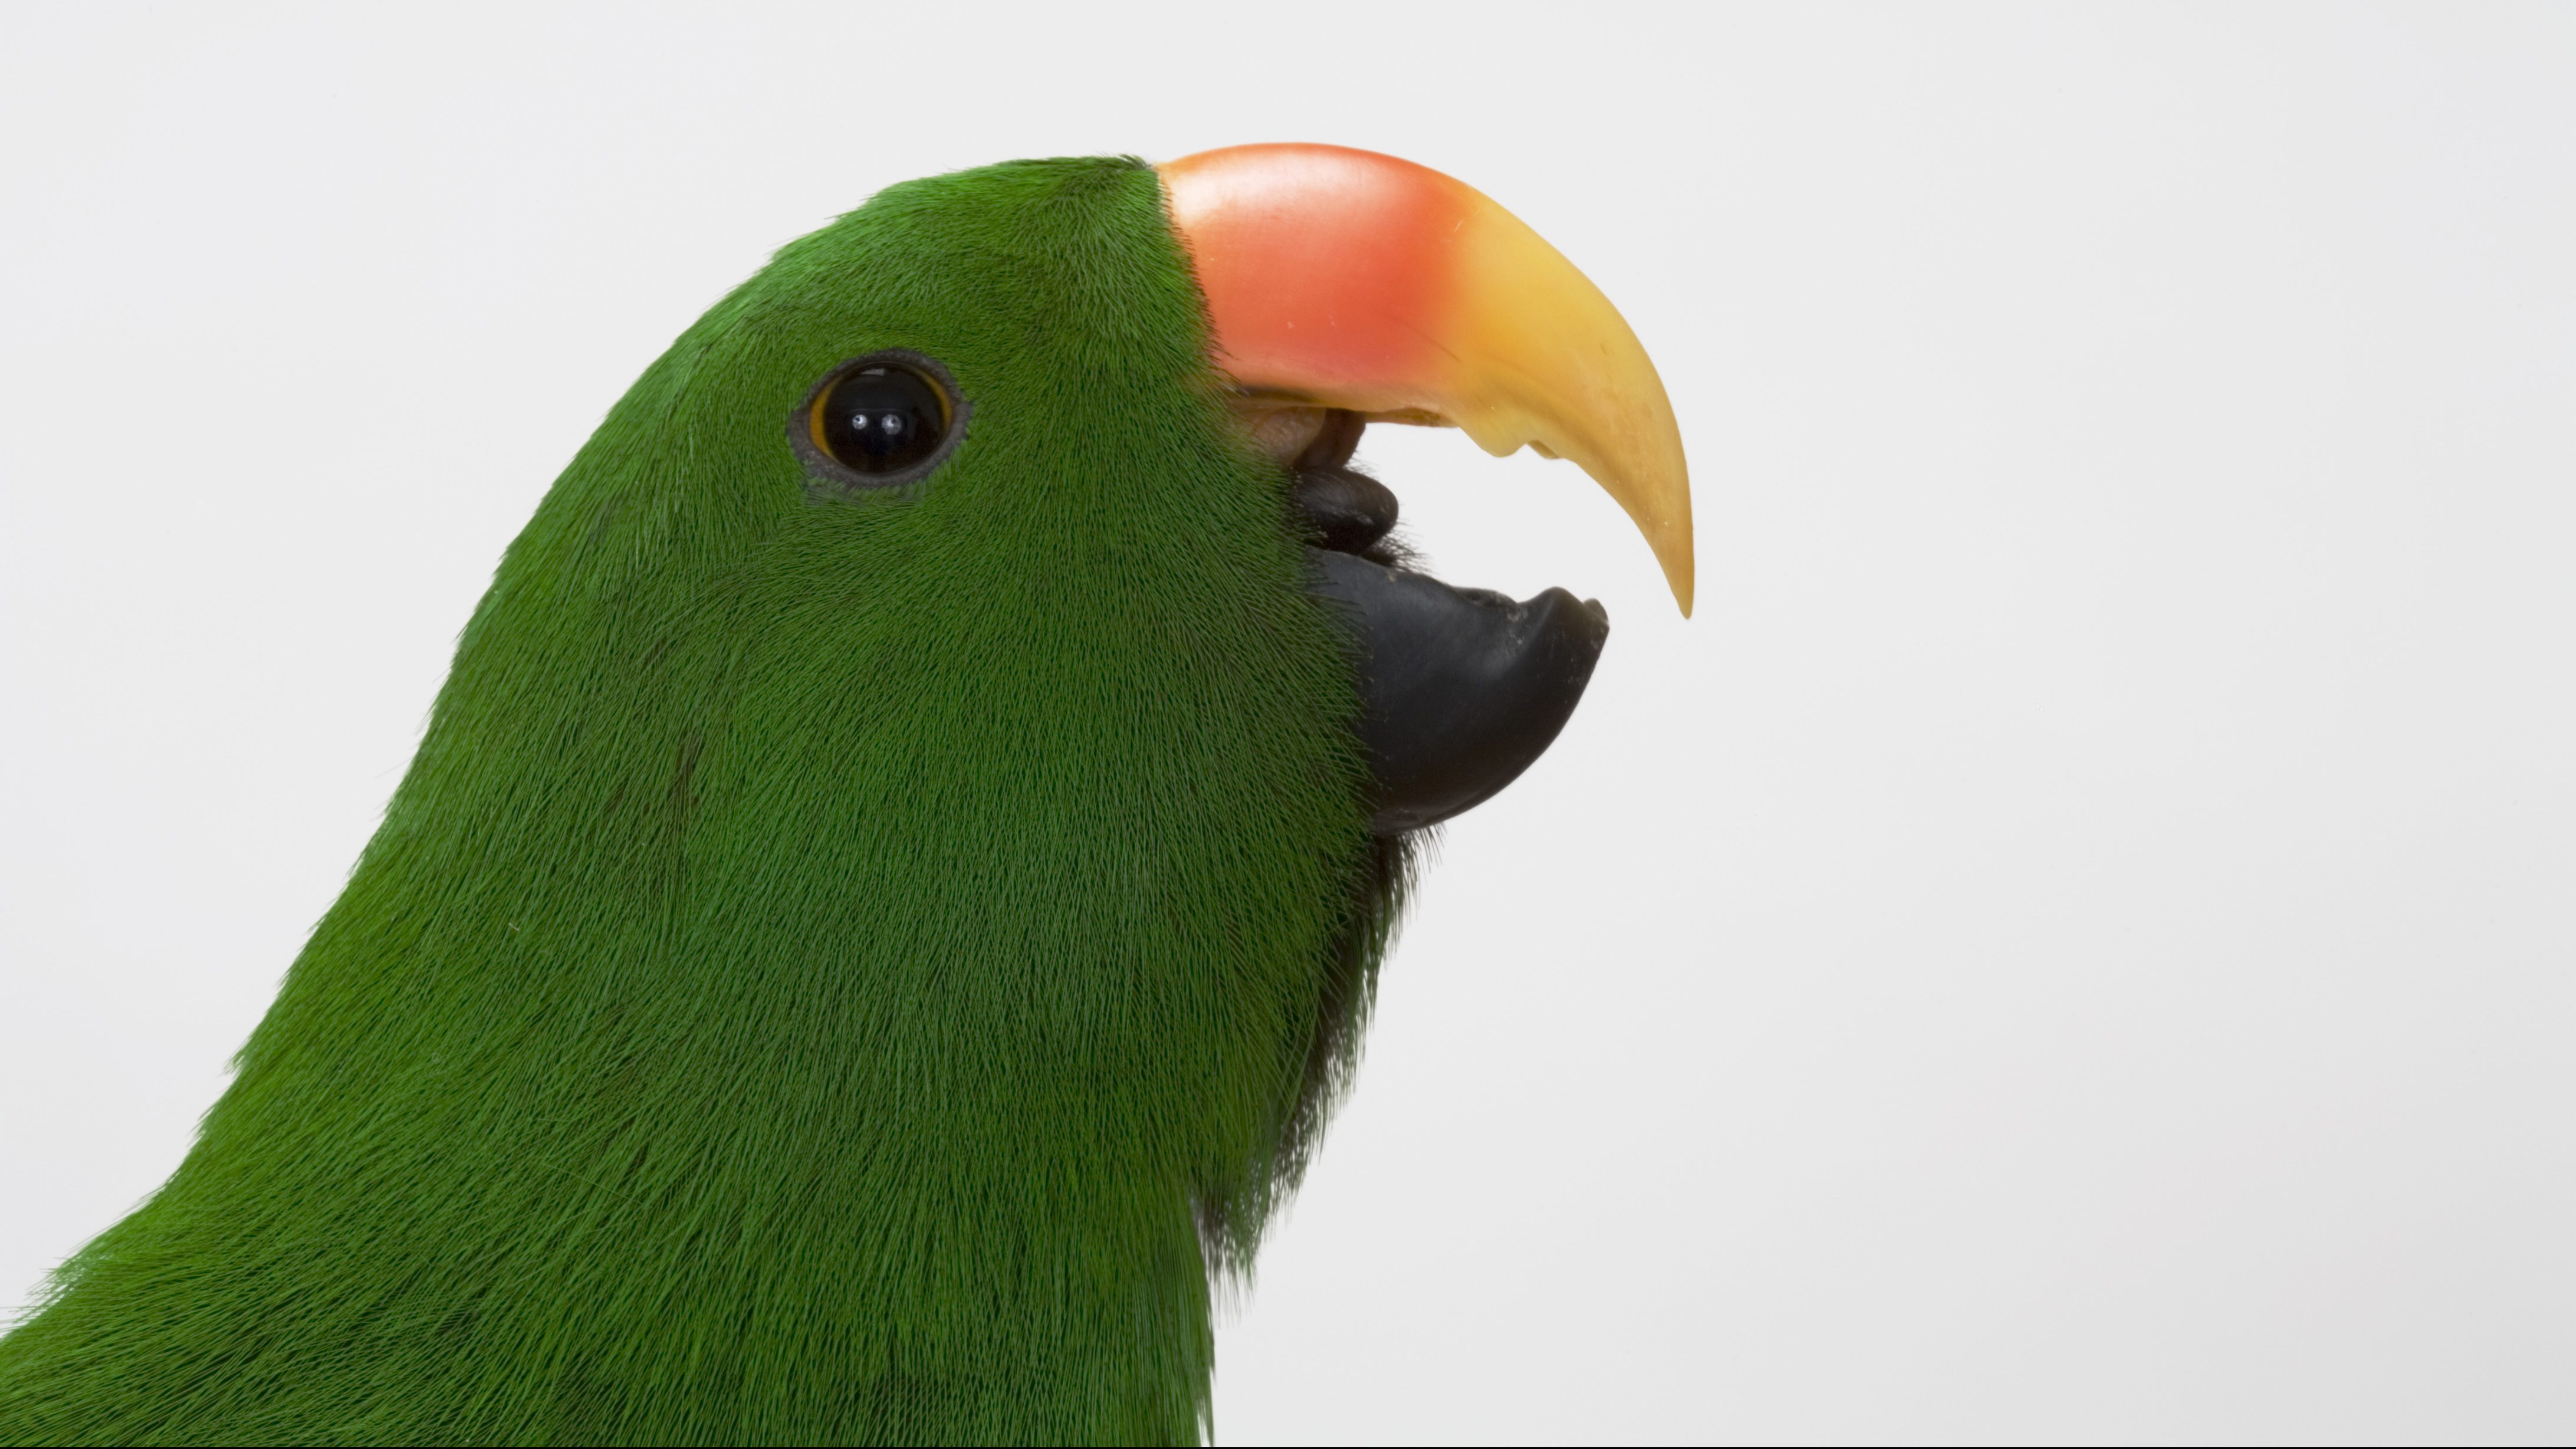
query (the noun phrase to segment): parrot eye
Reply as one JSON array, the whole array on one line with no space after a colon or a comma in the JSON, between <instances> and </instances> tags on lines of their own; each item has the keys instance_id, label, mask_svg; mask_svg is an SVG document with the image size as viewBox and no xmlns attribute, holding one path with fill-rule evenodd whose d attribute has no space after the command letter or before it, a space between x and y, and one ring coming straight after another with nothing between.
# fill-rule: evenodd
<instances>
[{"instance_id":1,"label":"parrot eye","mask_svg":"<svg viewBox=\"0 0 2576 1449\"><path fill-rule=\"evenodd\" d=\"M828 374L790 423L790 439L818 479L846 487L889 487L911 482L927 474L955 442L964 411L943 371L933 360L908 352L885 352L857 359Z\"/></svg>"}]
</instances>

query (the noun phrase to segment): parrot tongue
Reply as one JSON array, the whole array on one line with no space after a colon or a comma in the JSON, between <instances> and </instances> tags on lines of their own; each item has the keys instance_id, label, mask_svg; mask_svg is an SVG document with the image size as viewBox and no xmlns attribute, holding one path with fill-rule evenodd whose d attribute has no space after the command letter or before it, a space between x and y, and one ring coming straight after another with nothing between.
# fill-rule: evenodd
<instances>
[{"instance_id":1,"label":"parrot tongue","mask_svg":"<svg viewBox=\"0 0 2576 1449\"><path fill-rule=\"evenodd\" d=\"M1350 410L1246 405L1238 414L1246 432L1287 466L1309 549L1309 590L1328 602L1350 632L1363 712L1357 728L1374 776L1372 829L1387 835L1435 824L1479 804L1511 783L1554 741L1580 699L1609 634L1603 606L1554 587L1524 602L1488 590L1455 588L1410 567L1410 554L1389 537L1399 512L1396 494L1350 464L1366 420Z\"/></svg>"}]
</instances>

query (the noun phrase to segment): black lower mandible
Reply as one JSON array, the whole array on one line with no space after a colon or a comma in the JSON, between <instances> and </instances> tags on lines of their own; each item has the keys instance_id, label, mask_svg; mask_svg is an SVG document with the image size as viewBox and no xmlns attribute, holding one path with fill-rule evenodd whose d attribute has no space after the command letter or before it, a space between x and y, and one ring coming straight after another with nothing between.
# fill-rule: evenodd
<instances>
[{"instance_id":1,"label":"black lower mandible","mask_svg":"<svg viewBox=\"0 0 2576 1449\"><path fill-rule=\"evenodd\" d=\"M1493 796L1521 774L1555 739L1579 702L1609 633L1606 610L1556 587L1521 602L1487 590L1458 589L1421 574L1382 565L1352 554L1310 548L1311 590L1334 605L1352 631L1364 713L1358 729L1374 775L1373 828L1382 835L1415 829L1450 818Z\"/></svg>"}]
</instances>

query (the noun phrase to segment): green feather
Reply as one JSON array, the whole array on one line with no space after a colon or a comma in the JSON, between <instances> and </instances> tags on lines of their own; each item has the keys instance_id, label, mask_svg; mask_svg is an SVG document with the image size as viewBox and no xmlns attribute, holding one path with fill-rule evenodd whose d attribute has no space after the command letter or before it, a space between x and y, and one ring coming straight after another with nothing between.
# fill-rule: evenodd
<instances>
[{"instance_id":1,"label":"green feather","mask_svg":"<svg viewBox=\"0 0 2576 1449\"><path fill-rule=\"evenodd\" d=\"M783 251L651 365L547 494L466 629L420 750L341 898L318 926L176 1175L60 1270L42 1307L0 1344L0 1443L1195 1441L1208 1422L1210 1276L1241 1269L1347 1070L1405 863L1366 831L1353 687L1337 627L1305 593L1282 471L1230 428L1200 300L1151 171L1132 159L1023 162L903 185ZM786 415L840 361L889 346L938 358L973 406L966 439L929 479L896 495L816 498L783 436Z\"/></svg>"}]
</instances>

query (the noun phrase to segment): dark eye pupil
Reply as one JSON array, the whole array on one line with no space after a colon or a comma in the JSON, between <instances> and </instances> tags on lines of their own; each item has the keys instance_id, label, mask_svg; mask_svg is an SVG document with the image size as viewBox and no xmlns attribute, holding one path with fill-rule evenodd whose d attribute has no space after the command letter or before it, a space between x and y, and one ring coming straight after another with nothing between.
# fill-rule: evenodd
<instances>
[{"instance_id":1,"label":"dark eye pupil","mask_svg":"<svg viewBox=\"0 0 2576 1449\"><path fill-rule=\"evenodd\" d=\"M832 384L816 408L816 442L835 460L857 472L872 474L897 472L926 458L937 449L945 429L947 408L937 385L910 368L888 362L857 369Z\"/></svg>"}]
</instances>

